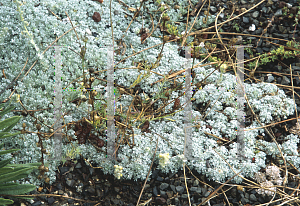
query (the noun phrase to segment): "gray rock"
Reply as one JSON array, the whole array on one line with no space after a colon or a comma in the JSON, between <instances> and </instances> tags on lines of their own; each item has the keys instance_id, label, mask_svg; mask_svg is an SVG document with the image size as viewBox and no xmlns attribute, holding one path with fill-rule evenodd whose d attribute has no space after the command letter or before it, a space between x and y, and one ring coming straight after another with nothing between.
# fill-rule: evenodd
<instances>
[{"instance_id":1,"label":"gray rock","mask_svg":"<svg viewBox=\"0 0 300 206\"><path fill-rule=\"evenodd\" d=\"M71 179L73 180L69 179L67 179L66 182L67 185L71 187L73 187L75 183L75 180Z\"/></svg>"},{"instance_id":2,"label":"gray rock","mask_svg":"<svg viewBox=\"0 0 300 206\"><path fill-rule=\"evenodd\" d=\"M262 55L263 51L261 48L257 47L256 50L257 53L261 53Z\"/></svg>"},{"instance_id":3,"label":"gray rock","mask_svg":"<svg viewBox=\"0 0 300 206\"><path fill-rule=\"evenodd\" d=\"M274 77L271 75L269 76L268 77L267 82L270 83L273 81L274 81Z\"/></svg>"},{"instance_id":4,"label":"gray rock","mask_svg":"<svg viewBox=\"0 0 300 206\"><path fill-rule=\"evenodd\" d=\"M255 195L253 194L251 194L250 197L250 201L255 202L257 201L257 199Z\"/></svg>"},{"instance_id":5,"label":"gray rock","mask_svg":"<svg viewBox=\"0 0 300 206\"><path fill-rule=\"evenodd\" d=\"M211 6L210 9L214 14L217 10L217 8L213 6Z\"/></svg>"},{"instance_id":6,"label":"gray rock","mask_svg":"<svg viewBox=\"0 0 300 206\"><path fill-rule=\"evenodd\" d=\"M156 196L158 195L158 191L156 185L153 189L153 195Z\"/></svg>"},{"instance_id":7,"label":"gray rock","mask_svg":"<svg viewBox=\"0 0 300 206\"><path fill-rule=\"evenodd\" d=\"M249 3L245 0L241 0L241 4L246 4Z\"/></svg>"},{"instance_id":8,"label":"gray rock","mask_svg":"<svg viewBox=\"0 0 300 206\"><path fill-rule=\"evenodd\" d=\"M179 198L175 197L177 198L174 198L175 205L178 205L179 203Z\"/></svg>"},{"instance_id":9,"label":"gray rock","mask_svg":"<svg viewBox=\"0 0 300 206\"><path fill-rule=\"evenodd\" d=\"M243 22L247 24L248 23L250 22L249 18L247 17L243 17Z\"/></svg>"},{"instance_id":10,"label":"gray rock","mask_svg":"<svg viewBox=\"0 0 300 206\"><path fill-rule=\"evenodd\" d=\"M184 191L184 187L180 186L178 186L177 185L176 190L179 194L182 194Z\"/></svg>"},{"instance_id":11,"label":"gray rock","mask_svg":"<svg viewBox=\"0 0 300 206\"><path fill-rule=\"evenodd\" d=\"M204 197L208 197L209 196L211 192L207 191L204 195Z\"/></svg>"},{"instance_id":12,"label":"gray rock","mask_svg":"<svg viewBox=\"0 0 300 206\"><path fill-rule=\"evenodd\" d=\"M300 66L292 66L292 70L299 71L300 71Z\"/></svg>"},{"instance_id":13,"label":"gray rock","mask_svg":"<svg viewBox=\"0 0 300 206\"><path fill-rule=\"evenodd\" d=\"M176 192L176 187L174 185L170 185L170 187L175 194Z\"/></svg>"},{"instance_id":14,"label":"gray rock","mask_svg":"<svg viewBox=\"0 0 300 206\"><path fill-rule=\"evenodd\" d=\"M257 18L259 15L259 11L254 11L256 12L253 12L252 16L253 18Z\"/></svg>"},{"instance_id":15,"label":"gray rock","mask_svg":"<svg viewBox=\"0 0 300 206\"><path fill-rule=\"evenodd\" d=\"M282 16L282 9L278 9L275 13L274 15L277 16Z\"/></svg>"},{"instance_id":16,"label":"gray rock","mask_svg":"<svg viewBox=\"0 0 300 206\"><path fill-rule=\"evenodd\" d=\"M82 167L81 163L77 163L75 167L77 169L83 168Z\"/></svg>"},{"instance_id":17,"label":"gray rock","mask_svg":"<svg viewBox=\"0 0 300 206\"><path fill-rule=\"evenodd\" d=\"M288 85L290 83L290 79L288 77L284 76L283 77L281 83L281 84L286 85Z\"/></svg>"},{"instance_id":18,"label":"gray rock","mask_svg":"<svg viewBox=\"0 0 300 206\"><path fill-rule=\"evenodd\" d=\"M262 10L263 13L267 13L267 8L265 7L263 7Z\"/></svg>"},{"instance_id":19,"label":"gray rock","mask_svg":"<svg viewBox=\"0 0 300 206\"><path fill-rule=\"evenodd\" d=\"M182 194L181 197L183 199L187 199L188 197L188 195L186 194Z\"/></svg>"},{"instance_id":20,"label":"gray rock","mask_svg":"<svg viewBox=\"0 0 300 206\"><path fill-rule=\"evenodd\" d=\"M167 189L169 186L170 185L166 183L162 183L160 186L160 189L163 190Z\"/></svg>"}]
</instances>

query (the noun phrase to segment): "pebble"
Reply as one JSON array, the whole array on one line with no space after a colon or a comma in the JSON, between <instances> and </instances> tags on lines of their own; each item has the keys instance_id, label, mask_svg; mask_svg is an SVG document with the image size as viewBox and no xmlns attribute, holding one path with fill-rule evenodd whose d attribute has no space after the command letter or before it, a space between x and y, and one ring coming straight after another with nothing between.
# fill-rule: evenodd
<instances>
[{"instance_id":1,"label":"pebble","mask_svg":"<svg viewBox=\"0 0 300 206\"><path fill-rule=\"evenodd\" d=\"M254 11L256 12L253 12L252 16L253 18L257 18L258 17L260 12L258 11Z\"/></svg>"},{"instance_id":2,"label":"pebble","mask_svg":"<svg viewBox=\"0 0 300 206\"><path fill-rule=\"evenodd\" d=\"M217 10L217 8L213 6L211 6L210 9L214 14Z\"/></svg>"},{"instance_id":3,"label":"pebble","mask_svg":"<svg viewBox=\"0 0 300 206\"><path fill-rule=\"evenodd\" d=\"M248 23L250 22L248 17L243 17L243 22L247 24Z\"/></svg>"},{"instance_id":4,"label":"pebble","mask_svg":"<svg viewBox=\"0 0 300 206\"><path fill-rule=\"evenodd\" d=\"M178 186L177 185L176 190L179 194L182 194L184 191L184 187L180 186Z\"/></svg>"},{"instance_id":5,"label":"pebble","mask_svg":"<svg viewBox=\"0 0 300 206\"><path fill-rule=\"evenodd\" d=\"M284 76L283 77L281 83L281 84L286 85L288 85L290 83L290 79L288 77Z\"/></svg>"},{"instance_id":6,"label":"pebble","mask_svg":"<svg viewBox=\"0 0 300 206\"><path fill-rule=\"evenodd\" d=\"M277 16L282 16L282 9L278 9L274 15Z\"/></svg>"},{"instance_id":7,"label":"pebble","mask_svg":"<svg viewBox=\"0 0 300 206\"><path fill-rule=\"evenodd\" d=\"M160 189L163 190L167 189L169 186L170 185L166 183L162 183L160 186Z\"/></svg>"}]
</instances>

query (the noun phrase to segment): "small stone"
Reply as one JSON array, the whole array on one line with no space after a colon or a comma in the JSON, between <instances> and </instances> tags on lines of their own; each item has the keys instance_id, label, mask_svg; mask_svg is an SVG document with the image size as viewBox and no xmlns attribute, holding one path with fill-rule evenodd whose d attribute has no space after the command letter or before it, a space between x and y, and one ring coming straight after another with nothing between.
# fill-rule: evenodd
<instances>
[{"instance_id":1,"label":"small stone","mask_svg":"<svg viewBox=\"0 0 300 206\"><path fill-rule=\"evenodd\" d=\"M281 84L286 85L288 85L290 83L290 79L288 77L284 76L283 77L281 83Z\"/></svg>"},{"instance_id":2,"label":"small stone","mask_svg":"<svg viewBox=\"0 0 300 206\"><path fill-rule=\"evenodd\" d=\"M166 199L165 199L161 197L156 197L155 200L156 203L159 204L165 204L166 203Z\"/></svg>"},{"instance_id":3,"label":"small stone","mask_svg":"<svg viewBox=\"0 0 300 206\"><path fill-rule=\"evenodd\" d=\"M120 187L114 187L115 192L119 193L120 191Z\"/></svg>"},{"instance_id":4,"label":"small stone","mask_svg":"<svg viewBox=\"0 0 300 206\"><path fill-rule=\"evenodd\" d=\"M252 16L253 18L257 18L259 15L259 11L254 11L256 12L253 12Z\"/></svg>"},{"instance_id":5,"label":"small stone","mask_svg":"<svg viewBox=\"0 0 300 206\"><path fill-rule=\"evenodd\" d=\"M210 9L214 14L217 10L217 8L213 6L211 6Z\"/></svg>"},{"instance_id":6,"label":"small stone","mask_svg":"<svg viewBox=\"0 0 300 206\"><path fill-rule=\"evenodd\" d=\"M82 167L81 163L77 163L75 167L77 169L83 168Z\"/></svg>"},{"instance_id":7,"label":"small stone","mask_svg":"<svg viewBox=\"0 0 300 206\"><path fill-rule=\"evenodd\" d=\"M48 202L51 206L55 201L55 199L53 197L49 197L51 198L48 198Z\"/></svg>"},{"instance_id":8,"label":"small stone","mask_svg":"<svg viewBox=\"0 0 300 206\"><path fill-rule=\"evenodd\" d=\"M247 24L248 23L250 22L249 18L247 17L243 17L243 22Z\"/></svg>"},{"instance_id":9,"label":"small stone","mask_svg":"<svg viewBox=\"0 0 300 206\"><path fill-rule=\"evenodd\" d=\"M300 71L300 66L292 66L292 70Z\"/></svg>"},{"instance_id":10,"label":"small stone","mask_svg":"<svg viewBox=\"0 0 300 206\"><path fill-rule=\"evenodd\" d=\"M75 180L71 179L73 180L68 179L67 178L66 183L68 186L73 187L75 183Z\"/></svg>"},{"instance_id":11,"label":"small stone","mask_svg":"<svg viewBox=\"0 0 300 206\"><path fill-rule=\"evenodd\" d=\"M64 194L63 190L59 190L58 193L59 195L63 195Z\"/></svg>"},{"instance_id":12,"label":"small stone","mask_svg":"<svg viewBox=\"0 0 300 206\"><path fill-rule=\"evenodd\" d=\"M148 184L146 184L144 189L146 190L151 187L150 186L149 184Z\"/></svg>"},{"instance_id":13,"label":"small stone","mask_svg":"<svg viewBox=\"0 0 300 206\"><path fill-rule=\"evenodd\" d=\"M250 197L250 201L255 202L257 201L257 199L255 195L253 194L251 194Z\"/></svg>"},{"instance_id":14,"label":"small stone","mask_svg":"<svg viewBox=\"0 0 300 206\"><path fill-rule=\"evenodd\" d=\"M292 7L290 10L290 11L292 14L296 14L298 9L298 7L294 6L296 7Z\"/></svg>"},{"instance_id":15,"label":"small stone","mask_svg":"<svg viewBox=\"0 0 300 206\"><path fill-rule=\"evenodd\" d=\"M282 9L278 9L275 13L274 15L277 16L282 16Z\"/></svg>"},{"instance_id":16,"label":"small stone","mask_svg":"<svg viewBox=\"0 0 300 206\"><path fill-rule=\"evenodd\" d=\"M176 187L174 185L170 185L170 187L175 194L176 192Z\"/></svg>"},{"instance_id":17,"label":"small stone","mask_svg":"<svg viewBox=\"0 0 300 206\"><path fill-rule=\"evenodd\" d=\"M101 17L99 13L98 12L94 12L94 15L93 13L92 19L96 22L100 22L101 21Z\"/></svg>"},{"instance_id":18,"label":"small stone","mask_svg":"<svg viewBox=\"0 0 300 206\"><path fill-rule=\"evenodd\" d=\"M95 194L95 188L91 186L90 185L87 189L87 193L88 192L92 194Z\"/></svg>"},{"instance_id":19,"label":"small stone","mask_svg":"<svg viewBox=\"0 0 300 206\"><path fill-rule=\"evenodd\" d=\"M249 3L245 0L241 0L241 4L246 4Z\"/></svg>"},{"instance_id":20,"label":"small stone","mask_svg":"<svg viewBox=\"0 0 300 206\"><path fill-rule=\"evenodd\" d=\"M272 83L270 82L274 81L274 77L271 75L269 75L267 81L267 82Z\"/></svg>"},{"instance_id":21,"label":"small stone","mask_svg":"<svg viewBox=\"0 0 300 206\"><path fill-rule=\"evenodd\" d=\"M166 183L162 183L160 186L160 189L163 190L167 189L169 186L170 185Z\"/></svg>"},{"instance_id":22,"label":"small stone","mask_svg":"<svg viewBox=\"0 0 300 206\"><path fill-rule=\"evenodd\" d=\"M187 199L188 197L188 195L186 194L182 194L181 197L183 199Z\"/></svg>"},{"instance_id":23,"label":"small stone","mask_svg":"<svg viewBox=\"0 0 300 206\"><path fill-rule=\"evenodd\" d=\"M204 197L208 197L211 192L209 191L207 191L204 195Z\"/></svg>"},{"instance_id":24,"label":"small stone","mask_svg":"<svg viewBox=\"0 0 300 206\"><path fill-rule=\"evenodd\" d=\"M191 186L190 191L195 192L197 189L197 187L192 187Z\"/></svg>"},{"instance_id":25,"label":"small stone","mask_svg":"<svg viewBox=\"0 0 300 206\"><path fill-rule=\"evenodd\" d=\"M262 10L263 13L267 13L267 8L265 7L263 7Z\"/></svg>"},{"instance_id":26,"label":"small stone","mask_svg":"<svg viewBox=\"0 0 300 206\"><path fill-rule=\"evenodd\" d=\"M176 189L179 194L182 194L184 190L184 187L180 186L177 186Z\"/></svg>"},{"instance_id":27,"label":"small stone","mask_svg":"<svg viewBox=\"0 0 300 206\"><path fill-rule=\"evenodd\" d=\"M153 195L156 196L158 195L158 191L156 185L153 189Z\"/></svg>"},{"instance_id":28,"label":"small stone","mask_svg":"<svg viewBox=\"0 0 300 206\"><path fill-rule=\"evenodd\" d=\"M193 186L198 186L199 184L199 182L196 178L193 183Z\"/></svg>"},{"instance_id":29,"label":"small stone","mask_svg":"<svg viewBox=\"0 0 300 206\"><path fill-rule=\"evenodd\" d=\"M167 191L166 194L168 198L171 198L173 195L173 191Z\"/></svg>"},{"instance_id":30,"label":"small stone","mask_svg":"<svg viewBox=\"0 0 300 206\"><path fill-rule=\"evenodd\" d=\"M118 15L119 13L118 9L117 11L116 9L114 12L114 15Z\"/></svg>"},{"instance_id":31,"label":"small stone","mask_svg":"<svg viewBox=\"0 0 300 206\"><path fill-rule=\"evenodd\" d=\"M163 178L159 176L155 179L158 181L162 182L163 180Z\"/></svg>"},{"instance_id":32,"label":"small stone","mask_svg":"<svg viewBox=\"0 0 300 206\"><path fill-rule=\"evenodd\" d=\"M257 47L256 50L256 52L262 54L263 52L263 50L261 48Z\"/></svg>"}]
</instances>

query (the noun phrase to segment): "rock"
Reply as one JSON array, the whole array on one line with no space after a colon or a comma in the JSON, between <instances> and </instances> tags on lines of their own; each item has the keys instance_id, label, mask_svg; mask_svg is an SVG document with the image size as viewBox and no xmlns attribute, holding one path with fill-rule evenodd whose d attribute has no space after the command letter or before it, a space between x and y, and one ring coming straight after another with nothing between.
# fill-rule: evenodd
<instances>
[{"instance_id":1,"label":"rock","mask_svg":"<svg viewBox=\"0 0 300 206\"><path fill-rule=\"evenodd\" d=\"M170 185L170 187L175 194L176 192L176 187L174 185Z\"/></svg>"},{"instance_id":2,"label":"rock","mask_svg":"<svg viewBox=\"0 0 300 206\"><path fill-rule=\"evenodd\" d=\"M165 199L161 197L156 197L155 199L155 203L160 204L166 204L166 199Z\"/></svg>"},{"instance_id":3,"label":"rock","mask_svg":"<svg viewBox=\"0 0 300 206\"><path fill-rule=\"evenodd\" d=\"M278 9L275 13L274 15L277 16L282 16L282 9Z\"/></svg>"},{"instance_id":4,"label":"rock","mask_svg":"<svg viewBox=\"0 0 300 206\"><path fill-rule=\"evenodd\" d=\"M299 71L300 71L300 66L292 66L292 70Z\"/></svg>"},{"instance_id":5,"label":"rock","mask_svg":"<svg viewBox=\"0 0 300 206\"><path fill-rule=\"evenodd\" d=\"M55 201L55 199L53 197L49 197L48 200L48 202L51 206Z\"/></svg>"},{"instance_id":6,"label":"rock","mask_svg":"<svg viewBox=\"0 0 300 206\"><path fill-rule=\"evenodd\" d=\"M188 197L188 195L186 194L182 194L181 197L183 199L187 199Z\"/></svg>"},{"instance_id":7,"label":"rock","mask_svg":"<svg viewBox=\"0 0 300 206\"><path fill-rule=\"evenodd\" d=\"M263 7L261 11L264 13L267 13L267 8L265 7Z\"/></svg>"},{"instance_id":8,"label":"rock","mask_svg":"<svg viewBox=\"0 0 300 206\"><path fill-rule=\"evenodd\" d=\"M281 83L281 84L286 85L288 85L290 83L290 79L288 77L284 76L283 77Z\"/></svg>"},{"instance_id":9,"label":"rock","mask_svg":"<svg viewBox=\"0 0 300 206\"><path fill-rule=\"evenodd\" d=\"M259 11L254 11L256 12L253 12L252 16L253 18L257 18L259 15Z\"/></svg>"},{"instance_id":10,"label":"rock","mask_svg":"<svg viewBox=\"0 0 300 206\"><path fill-rule=\"evenodd\" d=\"M163 180L163 178L159 176L155 179L158 181L162 182Z\"/></svg>"},{"instance_id":11,"label":"rock","mask_svg":"<svg viewBox=\"0 0 300 206\"><path fill-rule=\"evenodd\" d=\"M70 167L59 167L60 173L63 174L69 171Z\"/></svg>"},{"instance_id":12,"label":"rock","mask_svg":"<svg viewBox=\"0 0 300 206\"><path fill-rule=\"evenodd\" d=\"M156 196L158 195L158 191L156 185L153 189L153 195Z\"/></svg>"},{"instance_id":13,"label":"rock","mask_svg":"<svg viewBox=\"0 0 300 206\"><path fill-rule=\"evenodd\" d=\"M251 194L250 197L250 201L255 202L257 201L257 199L255 195L253 194Z\"/></svg>"},{"instance_id":14,"label":"rock","mask_svg":"<svg viewBox=\"0 0 300 206\"><path fill-rule=\"evenodd\" d=\"M166 183L162 183L160 186L160 189L163 190L167 189L169 186L170 185Z\"/></svg>"},{"instance_id":15,"label":"rock","mask_svg":"<svg viewBox=\"0 0 300 206\"><path fill-rule=\"evenodd\" d=\"M250 22L249 17L244 17L243 15L243 22L247 24L248 23Z\"/></svg>"},{"instance_id":16,"label":"rock","mask_svg":"<svg viewBox=\"0 0 300 206\"><path fill-rule=\"evenodd\" d=\"M197 187L192 187L191 186L190 191L195 192L197 189Z\"/></svg>"},{"instance_id":17,"label":"rock","mask_svg":"<svg viewBox=\"0 0 300 206\"><path fill-rule=\"evenodd\" d=\"M77 169L83 168L82 167L81 163L77 163L75 167Z\"/></svg>"},{"instance_id":18,"label":"rock","mask_svg":"<svg viewBox=\"0 0 300 206\"><path fill-rule=\"evenodd\" d=\"M173 191L167 191L166 194L168 198L171 198L173 195Z\"/></svg>"},{"instance_id":19,"label":"rock","mask_svg":"<svg viewBox=\"0 0 300 206\"><path fill-rule=\"evenodd\" d=\"M75 183L75 180L71 179L67 179L66 182L67 185L71 187L73 187Z\"/></svg>"},{"instance_id":20,"label":"rock","mask_svg":"<svg viewBox=\"0 0 300 206\"><path fill-rule=\"evenodd\" d=\"M208 197L209 196L211 192L209 191L207 191L204 195L204 197Z\"/></svg>"},{"instance_id":21,"label":"rock","mask_svg":"<svg viewBox=\"0 0 300 206\"><path fill-rule=\"evenodd\" d=\"M241 4L246 4L249 3L245 0L241 0Z\"/></svg>"},{"instance_id":22,"label":"rock","mask_svg":"<svg viewBox=\"0 0 300 206\"><path fill-rule=\"evenodd\" d=\"M92 19L96 22L100 22L101 21L101 17L99 13L98 12L94 12L94 15L93 13Z\"/></svg>"},{"instance_id":23,"label":"rock","mask_svg":"<svg viewBox=\"0 0 300 206\"><path fill-rule=\"evenodd\" d=\"M179 194L182 194L184 191L184 187L180 186L178 186L177 185L176 190Z\"/></svg>"},{"instance_id":24,"label":"rock","mask_svg":"<svg viewBox=\"0 0 300 206\"><path fill-rule=\"evenodd\" d=\"M210 9L214 14L217 10L217 8L213 6L211 6Z\"/></svg>"},{"instance_id":25,"label":"rock","mask_svg":"<svg viewBox=\"0 0 300 206\"><path fill-rule=\"evenodd\" d=\"M257 52L261 54L263 53L263 50L261 48L257 47L256 49L256 53Z\"/></svg>"}]
</instances>

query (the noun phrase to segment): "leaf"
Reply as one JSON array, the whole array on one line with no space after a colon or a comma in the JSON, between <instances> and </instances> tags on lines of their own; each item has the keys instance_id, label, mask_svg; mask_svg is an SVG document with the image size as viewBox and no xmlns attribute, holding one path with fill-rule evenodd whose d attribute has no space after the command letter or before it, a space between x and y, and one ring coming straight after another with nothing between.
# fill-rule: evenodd
<instances>
[{"instance_id":1,"label":"leaf","mask_svg":"<svg viewBox=\"0 0 300 206\"><path fill-rule=\"evenodd\" d=\"M12 134L8 132L0 132L0 139L6 138L9 137L15 136L19 134L21 134L20 130L19 132L14 133ZM4 135L5 134L7 135Z\"/></svg>"},{"instance_id":2,"label":"leaf","mask_svg":"<svg viewBox=\"0 0 300 206\"><path fill-rule=\"evenodd\" d=\"M0 116L3 116L8 113L15 108L13 107L15 106L10 106L4 109L4 110L0 112ZM0 106L2 106L1 104Z\"/></svg>"},{"instance_id":3,"label":"leaf","mask_svg":"<svg viewBox=\"0 0 300 206\"><path fill-rule=\"evenodd\" d=\"M13 158L11 158L9 159L0 161L0 170L1 172L1 168L7 165Z\"/></svg>"},{"instance_id":4,"label":"leaf","mask_svg":"<svg viewBox=\"0 0 300 206\"><path fill-rule=\"evenodd\" d=\"M14 172L11 172L7 174L4 174L0 175L0 183L8 182L10 181L19 180L19 179L27 177L30 172L31 172L33 168L16 168L15 167Z\"/></svg>"},{"instance_id":5,"label":"leaf","mask_svg":"<svg viewBox=\"0 0 300 206\"><path fill-rule=\"evenodd\" d=\"M1 132L7 132L11 130L19 121L21 118L21 116L13 116L13 117L6 119L0 122L0 130L4 129L3 131ZM3 128L7 128L5 129Z\"/></svg>"},{"instance_id":6,"label":"leaf","mask_svg":"<svg viewBox=\"0 0 300 206\"><path fill-rule=\"evenodd\" d=\"M0 188L0 195L19 195L27 193L32 191L36 189L36 187L35 185L27 184L9 183L5 183L7 184L2 184Z\"/></svg>"},{"instance_id":7,"label":"leaf","mask_svg":"<svg viewBox=\"0 0 300 206\"><path fill-rule=\"evenodd\" d=\"M12 149L8 150L0 151L0 155L1 155L14 152L19 150L21 149Z\"/></svg>"},{"instance_id":8,"label":"leaf","mask_svg":"<svg viewBox=\"0 0 300 206\"><path fill-rule=\"evenodd\" d=\"M8 199L0 198L0 205L2 205L13 204L15 202L12 200Z\"/></svg>"}]
</instances>

